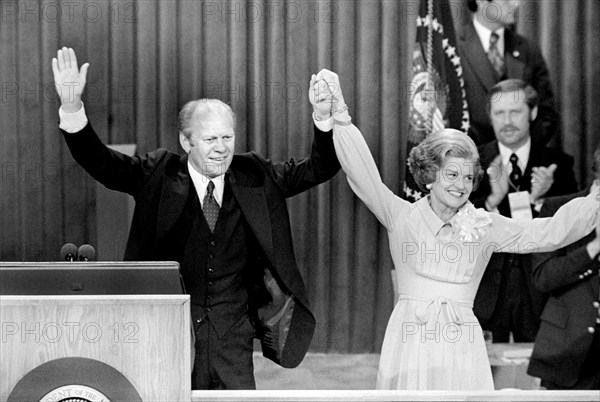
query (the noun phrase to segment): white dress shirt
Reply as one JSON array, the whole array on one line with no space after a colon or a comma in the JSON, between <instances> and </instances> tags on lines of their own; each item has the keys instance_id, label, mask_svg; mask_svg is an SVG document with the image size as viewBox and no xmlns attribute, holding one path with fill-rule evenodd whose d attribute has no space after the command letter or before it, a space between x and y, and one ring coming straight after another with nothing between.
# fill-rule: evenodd
<instances>
[{"instance_id":1,"label":"white dress shirt","mask_svg":"<svg viewBox=\"0 0 600 402\"><path fill-rule=\"evenodd\" d=\"M202 174L196 170L188 160L187 166L191 178L199 198L201 204L203 209L203 203L209 181L213 181L214 185L213 196L219 206L222 206L222 201L223 199L225 174L216 177L212 179Z\"/></svg>"},{"instance_id":2,"label":"white dress shirt","mask_svg":"<svg viewBox=\"0 0 600 402\"><path fill-rule=\"evenodd\" d=\"M490 39L492 31L480 23L477 18L473 18L473 24L483 46L484 52L488 53L490 45ZM504 36L505 28L503 27L495 31L494 31L498 36L498 41L496 42L496 46L498 50L500 55L504 55L505 45Z\"/></svg>"},{"instance_id":3,"label":"white dress shirt","mask_svg":"<svg viewBox=\"0 0 600 402\"><path fill-rule=\"evenodd\" d=\"M506 146L499 142L498 143L499 151L502 158L502 164L504 169L506 169L509 174L512 172L512 165L510 161L510 156L514 153L518 158L518 163L517 163L521 170L521 173L524 173L527 166L531 149L531 138L529 138L525 144L515 151L512 150Z\"/></svg>"}]
</instances>

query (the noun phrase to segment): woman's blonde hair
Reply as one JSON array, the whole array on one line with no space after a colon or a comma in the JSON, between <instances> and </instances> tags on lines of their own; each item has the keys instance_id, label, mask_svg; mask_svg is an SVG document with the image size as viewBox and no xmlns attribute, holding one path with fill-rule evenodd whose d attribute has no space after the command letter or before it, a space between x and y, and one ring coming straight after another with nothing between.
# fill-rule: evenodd
<instances>
[{"instance_id":1,"label":"woman's blonde hair","mask_svg":"<svg viewBox=\"0 0 600 402\"><path fill-rule=\"evenodd\" d=\"M463 132L453 129L444 129L429 135L418 145L413 148L408 157L409 167L415 181L421 190L425 192L429 192L425 185L435 182L439 171L448 157L455 157L465 159L474 162L473 177L473 190L476 189L483 176L483 171L479 159L479 154L476 146L472 139Z\"/></svg>"}]
</instances>

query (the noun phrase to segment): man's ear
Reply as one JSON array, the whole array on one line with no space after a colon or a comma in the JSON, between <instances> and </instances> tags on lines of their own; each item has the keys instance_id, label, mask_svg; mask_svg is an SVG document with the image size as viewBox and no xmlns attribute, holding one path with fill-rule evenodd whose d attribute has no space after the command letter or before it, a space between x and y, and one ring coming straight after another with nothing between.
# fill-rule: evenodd
<instances>
[{"instance_id":1,"label":"man's ear","mask_svg":"<svg viewBox=\"0 0 600 402\"><path fill-rule=\"evenodd\" d=\"M192 146L189 139L182 133L180 133L179 136L179 140L182 147L186 153L189 153L191 149Z\"/></svg>"},{"instance_id":2,"label":"man's ear","mask_svg":"<svg viewBox=\"0 0 600 402\"><path fill-rule=\"evenodd\" d=\"M535 106L531 111L530 117L530 121L534 121L536 119L538 111L538 106Z\"/></svg>"}]
</instances>

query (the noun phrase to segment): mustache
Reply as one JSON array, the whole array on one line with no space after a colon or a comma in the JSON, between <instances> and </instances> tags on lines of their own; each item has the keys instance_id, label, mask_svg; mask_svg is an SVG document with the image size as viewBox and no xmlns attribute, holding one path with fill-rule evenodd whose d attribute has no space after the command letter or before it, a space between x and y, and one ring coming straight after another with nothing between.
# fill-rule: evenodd
<instances>
[{"instance_id":1,"label":"mustache","mask_svg":"<svg viewBox=\"0 0 600 402\"><path fill-rule=\"evenodd\" d=\"M512 125L507 125L502 127L501 132L506 131L515 131L519 130L519 128Z\"/></svg>"}]
</instances>

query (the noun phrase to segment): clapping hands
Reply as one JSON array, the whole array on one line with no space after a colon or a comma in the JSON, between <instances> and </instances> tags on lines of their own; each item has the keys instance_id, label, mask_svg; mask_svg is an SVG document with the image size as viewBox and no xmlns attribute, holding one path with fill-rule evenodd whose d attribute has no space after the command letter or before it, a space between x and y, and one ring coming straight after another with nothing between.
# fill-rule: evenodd
<instances>
[{"instance_id":1,"label":"clapping hands","mask_svg":"<svg viewBox=\"0 0 600 402\"><path fill-rule=\"evenodd\" d=\"M534 203L536 201L545 195L549 190L554 182L553 175L557 168L557 164L552 164L547 167L535 167L532 169L531 188L531 198Z\"/></svg>"},{"instance_id":2,"label":"clapping hands","mask_svg":"<svg viewBox=\"0 0 600 402\"><path fill-rule=\"evenodd\" d=\"M503 167L501 155L497 155L495 159L490 164L486 171L489 178L491 192L487 198L485 206L492 210L498 206L509 192L509 179L507 171Z\"/></svg>"}]
</instances>

